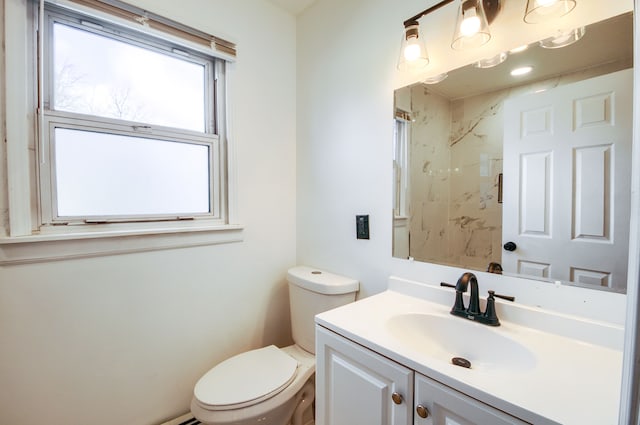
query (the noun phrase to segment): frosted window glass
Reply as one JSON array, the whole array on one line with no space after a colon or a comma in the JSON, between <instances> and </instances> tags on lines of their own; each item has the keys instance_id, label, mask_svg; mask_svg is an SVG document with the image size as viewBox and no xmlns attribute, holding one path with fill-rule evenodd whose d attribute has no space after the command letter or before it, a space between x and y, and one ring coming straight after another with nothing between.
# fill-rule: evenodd
<instances>
[{"instance_id":1,"label":"frosted window glass","mask_svg":"<svg viewBox=\"0 0 640 425\"><path fill-rule=\"evenodd\" d=\"M53 75L54 83L54 110L87 114L205 132L205 65L185 60L55 22L53 39L54 65Z\"/></svg>"},{"instance_id":2,"label":"frosted window glass","mask_svg":"<svg viewBox=\"0 0 640 425\"><path fill-rule=\"evenodd\" d=\"M154 215L163 214L187 215L198 213L208 213L210 209L209 146L136 137L60 128L55 128L55 172L58 215L62 217L87 216Z\"/></svg>"}]
</instances>

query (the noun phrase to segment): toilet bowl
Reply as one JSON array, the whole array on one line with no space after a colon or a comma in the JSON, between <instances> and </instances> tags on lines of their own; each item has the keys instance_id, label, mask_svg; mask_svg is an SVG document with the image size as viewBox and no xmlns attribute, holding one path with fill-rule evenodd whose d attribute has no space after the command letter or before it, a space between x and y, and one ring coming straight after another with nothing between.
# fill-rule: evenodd
<instances>
[{"instance_id":1,"label":"toilet bowl","mask_svg":"<svg viewBox=\"0 0 640 425\"><path fill-rule=\"evenodd\" d=\"M237 355L210 370L198 383L195 388L191 406L191 411L198 420L204 424L235 425L259 423L263 424L288 424L298 407L298 416L302 417L305 409L313 402L315 393L314 382L311 378L315 371L315 356L294 345L280 349L271 346ZM236 364L230 365L225 362L237 360ZM293 363L293 370L289 365L287 359ZM214 373L226 369L219 374Z\"/></svg>"},{"instance_id":2,"label":"toilet bowl","mask_svg":"<svg viewBox=\"0 0 640 425\"><path fill-rule=\"evenodd\" d=\"M293 340L296 344L282 348L270 346L242 353L228 359L209 370L196 384L191 404L191 412L204 425L304 425L303 420L311 415L309 410L315 398L315 329L314 318L316 314L354 301L358 286L357 281L308 267L298 265L287 272L289 287Z\"/></svg>"}]
</instances>

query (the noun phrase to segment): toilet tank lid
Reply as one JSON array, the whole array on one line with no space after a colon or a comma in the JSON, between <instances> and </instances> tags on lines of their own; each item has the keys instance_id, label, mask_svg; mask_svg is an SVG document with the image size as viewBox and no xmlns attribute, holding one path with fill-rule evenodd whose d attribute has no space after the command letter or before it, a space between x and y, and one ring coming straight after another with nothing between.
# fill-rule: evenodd
<instances>
[{"instance_id":1,"label":"toilet tank lid","mask_svg":"<svg viewBox=\"0 0 640 425\"><path fill-rule=\"evenodd\" d=\"M297 266L288 270L287 274L287 278L290 283L311 291L322 294L330 295L345 294L359 291L359 283L357 280L334 274L315 268L307 266Z\"/></svg>"}]
</instances>

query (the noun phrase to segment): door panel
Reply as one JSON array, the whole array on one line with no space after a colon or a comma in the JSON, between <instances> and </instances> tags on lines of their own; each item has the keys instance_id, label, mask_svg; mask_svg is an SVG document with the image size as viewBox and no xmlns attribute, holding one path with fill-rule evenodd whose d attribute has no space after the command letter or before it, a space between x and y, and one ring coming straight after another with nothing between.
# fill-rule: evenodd
<instances>
[{"instance_id":1,"label":"door panel","mask_svg":"<svg viewBox=\"0 0 640 425\"><path fill-rule=\"evenodd\" d=\"M316 326L316 352L317 360L316 381L317 385L316 404L316 425L407 425L411 423L413 392L413 371L343 338L321 327ZM397 402L392 401L395 392Z\"/></svg>"},{"instance_id":2,"label":"door panel","mask_svg":"<svg viewBox=\"0 0 640 425\"><path fill-rule=\"evenodd\" d=\"M587 285L625 288L626 282L629 223L632 128L632 70L626 70L558 87L544 92L508 99L504 104L504 193L503 242L512 241L518 246L514 252L503 251L503 267L506 273L517 273L535 277L576 282Z\"/></svg>"}]
</instances>

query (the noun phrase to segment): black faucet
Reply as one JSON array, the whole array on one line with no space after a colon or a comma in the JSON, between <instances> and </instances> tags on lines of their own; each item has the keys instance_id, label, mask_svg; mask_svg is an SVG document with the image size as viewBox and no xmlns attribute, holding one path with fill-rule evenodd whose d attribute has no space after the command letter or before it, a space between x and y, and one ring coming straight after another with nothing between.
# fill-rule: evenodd
<instances>
[{"instance_id":1,"label":"black faucet","mask_svg":"<svg viewBox=\"0 0 640 425\"><path fill-rule=\"evenodd\" d=\"M495 305L495 297L497 297L511 301L515 301L515 297L501 295L495 294L493 290L488 291L489 295L487 298L485 313L481 312L480 308L477 278L473 273L467 272L460 277L455 286L441 281L441 286L452 287L456 289L456 296L454 305L450 312L451 314L492 326L499 326L500 324L496 314ZM469 284L471 285L469 306L465 309L463 295L467 290Z\"/></svg>"}]
</instances>

